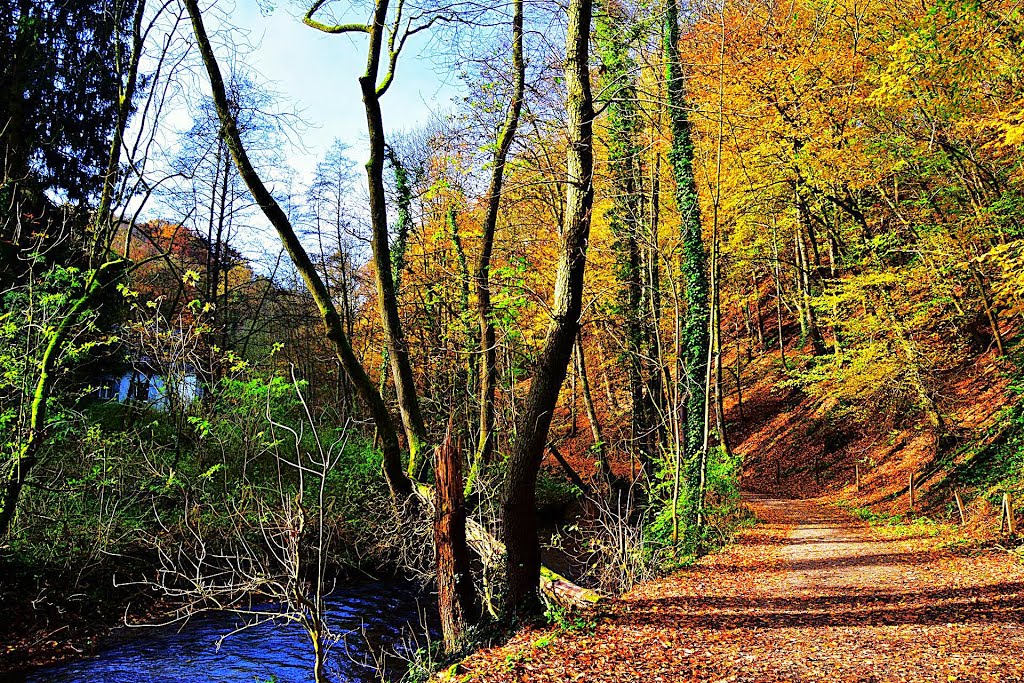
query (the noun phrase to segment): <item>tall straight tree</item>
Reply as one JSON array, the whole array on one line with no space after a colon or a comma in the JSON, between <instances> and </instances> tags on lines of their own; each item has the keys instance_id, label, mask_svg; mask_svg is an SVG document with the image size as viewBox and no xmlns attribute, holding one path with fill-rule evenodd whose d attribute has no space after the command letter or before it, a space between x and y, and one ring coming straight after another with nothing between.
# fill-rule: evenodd
<instances>
[{"instance_id":1,"label":"tall straight tree","mask_svg":"<svg viewBox=\"0 0 1024 683\"><path fill-rule=\"evenodd\" d=\"M594 196L593 179L593 129L594 111L589 72L589 42L592 13L592 0L569 0L566 43L565 77L568 132L566 209L560 238L553 304L550 311L551 318L541 353L534 367L529 391L517 421L515 440L509 457L506 483L502 501L503 536L507 550L508 606L511 611L528 611L538 606L536 589L540 576L541 564L536 515L536 482L553 414L580 324L584 278Z\"/></svg>"},{"instance_id":2,"label":"tall straight tree","mask_svg":"<svg viewBox=\"0 0 1024 683\"><path fill-rule=\"evenodd\" d=\"M317 0L305 15L304 23L320 31L331 34L366 34L368 38L366 69L358 79L366 117L369 142L369 159L366 164L371 228L371 242L378 302L400 412L408 444L410 473L418 470L420 456L428 438L421 413L407 346L399 314L389 238L385 185L383 174L387 150L381 106L381 100L393 82L399 57L407 39L416 33L425 30L442 15L437 15L413 27L403 19L404 0L398 0L392 13L389 0L377 0L368 23L325 24L313 17L329 0Z\"/></svg>"},{"instance_id":3,"label":"tall straight tree","mask_svg":"<svg viewBox=\"0 0 1024 683\"><path fill-rule=\"evenodd\" d=\"M325 327L327 337L332 344L345 371L370 414L378 431L382 449L384 473L396 501L402 504L411 499L414 492L412 482L406 475L402 467L398 434L385 403L354 352L335 304L316 267L298 237L286 213L266 187L248 157L232 113L221 71L215 56L196 0L184 0L209 80L217 113L223 129L225 142L243 180L264 214L272 224L316 304Z\"/></svg>"},{"instance_id":4,"label":"tall straight tree","mask_svg":"<svg viewBox=\"0 0 1024 683\"><path fill-rule=\"evenodd\" d=\"M652 460L657 448L656 408L647 392L646 377L650 375L648 360L645 356L649 319L643 309L645 267L641 264L640 231L644 211L640 175L639 115L636 82L637 67L631 53L630 19L615 0L605 0L596 19L595 41L601 64L600 90L606 99L608 172L611 186L612 205L605 215L614 238L615 274L618 284L615 313L622 324L622 355L625 362L631 406L632 452L639 459L644 477L651 475Z\"/></svg>"},{"instance_id":5,"label":"tall straight tree","mask_svg":"<svg viewBox=\"0 0 1024 683\"><path fill-rule=\"evenodd\" d=\"M691 541L699 538L703 517L702 512L706 473L706 454L703 437L707 406L705 390L709 344L710 298L708 271L708 253L702 235L701 219L693 167L693 146L687 110L685 83L679 52L678 6L676 0L667 0L664 15L664 56L666 72L666 88L672 141L668 156L676 185L675 198L680 217L683 248L682 266L685 283L686 318L681 347L686 396L686 427L684 437L684 458L689 504L686 513L686 535Z\"/></svg>"},{"instance_id":6,"label":"tall straight tree","mask_svg":"<svg viewBox=\"0 0 1024 683\"><path fill-rule=\"evenodd\" d=\"M480 331L480 351L482 362L479 393L480 403L479 426L479 441L473 468L467 480L467 490L471 487L478 468L490 460L494 447L495 391L498 377L496 339L491 300L490 281L490 268L507 158L516 133L523 104L525 88L525 66L523 36L523 0L513 0L512 70L513 92L504 123L498 135L487 199L487 206L482 228L481 246L476 264L473 283L476 296L477 317Z\"/></svg>"}]
</instances>

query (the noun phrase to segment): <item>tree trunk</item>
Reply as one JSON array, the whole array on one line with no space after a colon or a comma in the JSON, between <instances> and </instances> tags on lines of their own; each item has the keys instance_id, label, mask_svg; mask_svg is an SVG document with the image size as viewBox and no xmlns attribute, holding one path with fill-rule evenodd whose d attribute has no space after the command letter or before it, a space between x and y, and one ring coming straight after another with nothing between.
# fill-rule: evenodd
<instances>
[{"instance_id":1,"label":"tree trunk","mask_svg":"<svg viewBox=\"0 0 1024 683\"><path fill-rule=\"evenodd\" d=\"M470 295L472 278L467 257L460 234L457 213L455 207L450 207L447 212L447 221L456 253L459 278L459 318L462 323L465 340L462 350L467 356L465 383L466 394L460 398L459 405L464 407L466 413L465 418L469 421L472 404L470 398L478 386L478 378L479 358L475 352L477 346L474 337L474 329L471 319ZM467 495L471 492L472 484L468 482Z\"/></svg>"},{"instance_id":2,"label":"tree trunk","mask_svg":"<svg viewBox=\"0 0 1024 683\"><path fill-rule=\"evenodd\" d=\"M655 155L651 176L649 219L646 240L643 246L644 274L643 286L646 316L641 318L644 322L642 353L645 363L647 400L650 411L650 430L647 447L652 456L656 456L667 439L667 430L663 419L667 404L666 388L663 379L663 361L660 335L661 331L662 309L659 235L660 215L660 155Z\"/></svg>"},{"instance_id":3,"label":"tree trunk","mask_svg":"<svg viewBox=\"0 0 1024 683\"><path fill-rule=\"evenodd\" d=\"M643 302L643 271L639 244L640 224L643 208L638 186L640 147L637 140L639 126L635 80L636 64L631 57L627 31L622 28L629 20L612 4L596 17L595 40L601 67L600 89L607 99L607 154L612 196L611 206L605 214L614 239L613 246L615 261L613 268L618 287L616 294L616 317L621 325L622 356L625 361L630 401L632 455L638 458L643 470L642 477L651 475L653 453L649 439L654 407L647 404L645 378Z\"/></svg>"},{"instance_id":4,"label":"tree trunk","mask_svg":"<svg viewBox=\"0 0 1024 683\"><path fill-rule=\"evenodd\" d=\"M811 301L812 290L811 279L811 267L804 238L805 227L810 230L809 221L805 205L800 196L799 191L795 191L798 218L795 230L795 252L797 264L798 308L801 314L801 327L806 339L810 341L814 355L821 355L825 353L825 348Z\"/></svg>"},{"instance_id":5,"label":"tree trunk","mask_svg":"<svg viewBox=\"0 0 1024 683\"><path fill-rule=\"evenodd\" d=\"M492 311L489 274L507 157L517 130L525 93L525 66L523 42L523 0L514 0L512 48L513 72L513 92L506 118L498 137L487 200L487 208L483 223L480 252L476 264L474 282L476 295L477 315L480 333L480 351L482 363L480 373L479 440L473 466L467 481L467 490L471 490L479 468L491 460L494 447L495 392L498 378L496 340Z\"/></svg>"},{"instance_id":6,"label":"tree trunk","mask_svg":"<svg viewBox=\"0 0 1024 683\"><path fill-rule=\"evenodd\" d=\"M388 233L386 200L383 173L386 150L380 99L394 73L389 70L383 86L378 86L380 61L387 21L388 0L378 0L370 29L366 72L358 78L365 111L369 141L369 159L366 164L371 225L371 245L378 302L400 413L408 444L409 455L408 468L414 474L419 466L419 458L428 438L422 418L407 347L399 314Z\"/></svg>"},{"instance_id":7,"label":"tree trunk","mask_svg":"<svg viewBox=\"0 0 1024 683\"><path fill-rule=\"evenodd\" d=\"M757 280L756 272L752 269L751 274L751 280L753 291L752 299L754 311L754 322L759 346L763 348L765 345L764 326L760 303L760 292Z\"/></svg>"},{"instance_id":8,"label":"tree trunk","mask_svg":"<svg viewBox=\"0 0 1024 683\"><path fill-rule=\"evenodd\" d=\"M676 0L666 0L664 50L666 65L666 87L672 135L672 145L668 155L676 182L676 204L680 213L683 245L683 273L685 280L685 321L682 344L683 377L686 393L686 427L684 435L686 482L692 493L685 532L688 538L696 538L700 532L698 528L700 501L696 493L700 490L704 460L701 456L706 405L705 388L709 342L710 302L708 276L708 256L702 235L699 204L693 170L693 149L686 107L685 85L679 55L678 9Z\"/></svg>"},{"instance_id":9,"label":"tree trunk","mask_svg":"<svg viewBox=\"0 0 1024 683\"><path fill-rule=\"evenodd\" d=\"M537 586L541 568L536 515L536 481L553 413L579 327L586 260L593 202L593 105L589 77L589 39L592 10L591 0L569 0L565 66L568 130L566 212L559 246L552 316L541 353L535 366L528 394L517 421L516 437L508 461L507 479L502 502L503 535L507 549L508 609L512 612L530 612L538 607Z\"/></svg>"},{"instance_id":10,"label":"tree trunk","mask_svg":"<svg viewBox=\"0 0 1024 683\"><path fill-rule=\"evenodd\" d=\"M465 626L476 619L475 594L471 575L466 533L466 511L462 492L461 455L451 436L451 424L442 445L436 451L435 475L436 479L436 499L434 519L438 600L445 650L450 654L459 650L464 638Z\"/></svg>"},{"instance_id":11,"label":"tree trunk","mask_svg":"<svg viewBox=\"0 0 1024 683\"><path fill-rule=\"evenodd\" d=\"M587 415L594 441L593 449L598 460L599 472L606 480L611 476L611 470L606 456L604 440L602 435L600 423L594 403L587 370L585 354L581 338L577 336L575 347L575 358Z\"/></svg>"},{"instance_id":12,"label":"tree trunk","mask_svg":"<svg viewBox=\"0 0 1024 683\"><path fill-rule=\"evenodd\" d=\"M210 82L215 106L224 132L225 140L242 178L263 213L274 227L319 310L329 340L333 346L345 371L368 410L377 430L382 450L384 474L397 504L402 507L411 499L413 492L412 483L403 470L398 435L385 403L353 351L337 310L324 284L286 214L265 186L249 160L230 109L221 72L204 26L197 0L184 0L198 45Z\"/></svg>"},{"instance_id":13,"label":"tree trunk","mask_svg":"<svg viewBox=\"0 0 1024 683\"><path fill-rule=\"evenodd\" d=\"M773 219L772 226L772 235L773 257L772 271L775 288L777 326L777 337L780 353L781 363L785 371L789 369L785 354L785 348L783 332L783 297L781 267L776 226Z\"/></svg>"}]
</instances>

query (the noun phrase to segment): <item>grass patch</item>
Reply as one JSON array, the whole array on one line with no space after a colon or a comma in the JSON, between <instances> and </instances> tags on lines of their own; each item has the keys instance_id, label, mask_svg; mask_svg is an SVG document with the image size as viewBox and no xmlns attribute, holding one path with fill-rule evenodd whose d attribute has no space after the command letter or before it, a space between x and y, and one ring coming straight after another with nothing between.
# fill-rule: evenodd
<instances>
[{"instance_id":1,"label":"grass patch","mask_svg":"<svg viewBox=\"0 0 1024 683\"><path fill-rule=\"evenodd\" d=\"M949 525L939 523L927 517L911 517L898 513L894 514L879 512L866 507L855 507L844 500L836 505L846 510L858 519L866 522L883 537L889 539L900 539L916 537L921 538L930 538L940 536L949 529Z\"/></svg>"}]
</instances>

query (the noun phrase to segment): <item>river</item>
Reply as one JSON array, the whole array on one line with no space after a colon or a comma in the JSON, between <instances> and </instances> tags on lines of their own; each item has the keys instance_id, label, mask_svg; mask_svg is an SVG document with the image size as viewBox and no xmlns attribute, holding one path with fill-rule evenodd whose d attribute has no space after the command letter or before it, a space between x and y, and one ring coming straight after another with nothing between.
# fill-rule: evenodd
<instances>
[{"instance_id":1,"label":"river","mask_svg":"<svg viewBox=\"0 0 1024 683\"><path fill-rule=\"evenodd\" d=\"M11 678L0 676L4 682L32 683L307 683L312 680L312 645L299 626L284 624L261 624L219 640L242 624L238 616L225 613L204 613L178 626L123 629L94 658L33 669ZM422 600L411 586L387 581L345 587L327 599L329 624L334 633L343 637L330 650L327 669L332 681L358 683L380 680L378 672L366 666L371 642L374 651L401 649L411 628L422 635L419 612L435 610L431 602Z\"/></svg>"}]
</instances>

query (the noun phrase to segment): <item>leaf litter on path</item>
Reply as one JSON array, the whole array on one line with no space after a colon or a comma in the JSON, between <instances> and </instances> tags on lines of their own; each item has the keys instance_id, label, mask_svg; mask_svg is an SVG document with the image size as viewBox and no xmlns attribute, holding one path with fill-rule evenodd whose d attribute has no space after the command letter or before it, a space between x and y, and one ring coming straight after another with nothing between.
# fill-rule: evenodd
<instances>
[{"instance_id":1,"label":"leaf litter on path","mask_svg":"<svg viewBox=\"0 0 1024 683\"><path fill-rule=\"evenodd\" d=\"M735 544L679 573L638 587L619 599L591 633L563 633L542 647L534 645L549 629L529 628L502 646L481 651L464 661L453 678L460 681L533 682L553 681L636 682L733 681L740 683L795 681L860 682L961 681L1024 682L1024 569L1008 556L989 552L967 557L939 549L936 538L889 538L838 509L813 501L751 498L748 502L761 523L740 535Z\"/></svg>"}]
</instances>

